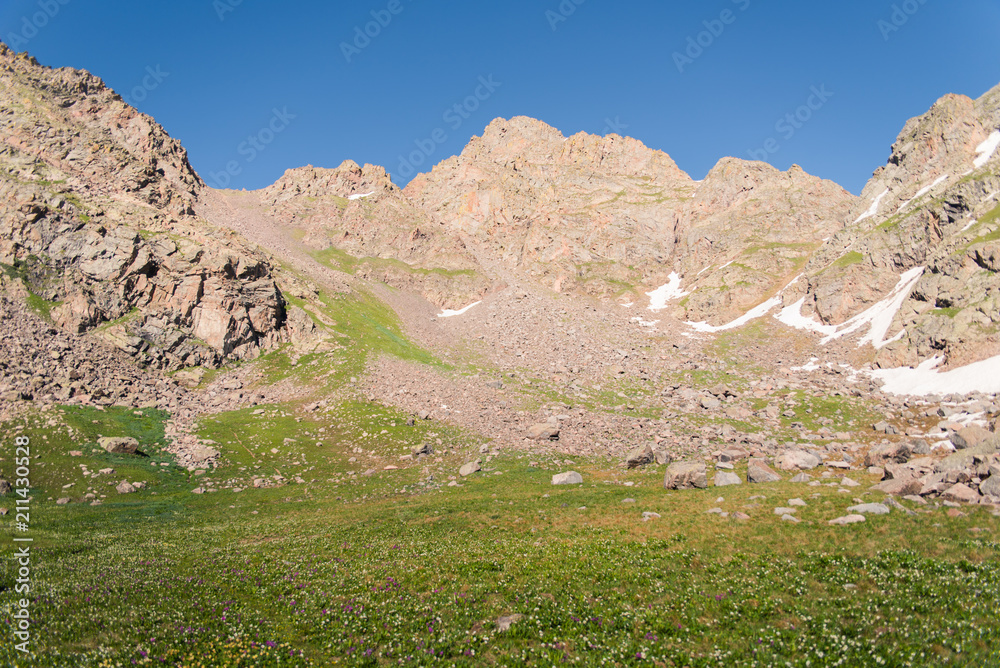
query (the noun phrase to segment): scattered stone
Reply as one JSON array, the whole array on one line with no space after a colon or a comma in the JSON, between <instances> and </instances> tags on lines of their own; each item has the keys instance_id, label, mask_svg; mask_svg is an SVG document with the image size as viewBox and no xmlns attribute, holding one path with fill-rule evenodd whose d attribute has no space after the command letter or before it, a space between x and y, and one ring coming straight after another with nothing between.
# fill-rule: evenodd
<instances>
[{"instance_id":1,"label":"scattered stone","mask_svg":"<svg viewBox=\"0 0 1000 668\"><path fill-rule=\"evenodd\" d=\"M870 503L852 506L846 510L850 513L864 515L886 515L890 514L890 508L883 504L877 503Z\"/></svg>"},{"instance_id":2,"label":"scattered stone","mask_svg":"<svg viewBox=\"0 0 1000 668\"><path fill-rule=\"evenodd\" d=\"M943 492L942 498L959 503L978 503L980 496L978 492L963 484L959 483L952 486Z\"/></svg>"},{"instance_id":3,"label":"scattered stone","mask_svg":"<svg viewBox=\"0 0 1000 668\"><path fill-rule=\"evenodd\" d=\"M544 440L555 441L559 440L560 431L559 427L548 423L540 423L532 426L528 429L528 437L532 440L540 441Z\"/></svg>"},{"instance_id":4,"label":"scattered stone","mask_svg":"<svg viewBox=\"0 0 1000 668\"><path fill-rule=\"evenodd\" d=\"M804 500L797 498L792 499L787 503L791 507L805 507L808 505Z\"/></svg>"},{"instance_id":5,"label":"scattered stone","mask_svg":"<svg viewBox=\"0 0 1000 668\"><path fill-rule=\"evenodd\" d=\"M135 454L139 444L136 439L129 437L103 437L98 440L99 446L109 453L114 454Z\"/></svg>"},{"instance_id":6,"label":"scattered stone","mask_svg":"<svg viewBox=\"0 0 1000 668\"><path fill-rule=\"evenodd\" d=\"M120 494L126 494L133 493L137 490L133 485L126 481L124 481L116 486L116 491Z\"/></svg>"},{"instance_id":7,"label":"scattered stone","mask_svg":"<svg viewBox=\"0 0 1000 668\"><path fill-rule=\"evenodd\" d=\"M797 512L795 508L782 507L778 507L773 510L775 515L791 515Z\"/></svg>"},{"instance_id":8,"label":"scattered stone","mask_svg":"<svg viewBox=\"0 0 1000 668\"><path fill-rule=\"evenodd\" d=\"M552 485L570 485L581 484L583 483L583 479L582 475L574 471L570 471L559 474L553 475L552 480Z\"/></svg>"},{"instance_id":9,"label":"scattered stone","mask_svg":"<svg viewBox=\"0 0 1000 668\"><path fill-rule=\"evenodd\" d=\"M788 471L796 471L811 470L819 466L821 462L819 458L812 454L802 450L789 450L777 457L775 461L775 465L779 470Z\"/></svg>"},{"instance_id":10,"label":"scattered stone","mask_svg":"<svg viewBox=\"0 0 1000 668\"><path fill-rule=\"evenodd\" d=\"M843 487L857 487L861 484L847 477L841 478L840 485Z\"/></svg>"},{"instance_id":11,"label":"scattered stone","mask_svg":"<svg viewBox=\"0 0 1000 668\"><path fill-rule=\"evenodd\" d=\"M471 475L481 470L481 462L477 459L476 461L470 462L464 465L460 468L459 473L462 477L466 477Z\"/></svg>"},{"instance_id":12,"label":"scattered stone","mask_svg":"<svg viewBox=\"0 0 1000 668\"><path fill-rule=\"evenodd\" d=\"M672 463L668 468L665 476L664 487L673 490L699 488L704 490L708 487L706 466L703 462L687 461Z\"/></svg>"},{"instance_id":13,"label":"scattered stone","mask_svg":"<svg viewBox=\"0 0 1000 668\"><path fill-rule=\"evenodd\" d=\"M626 459L626 464L629 469L639 468L653 463L655 459L652 447L648 445L640 446L630 451Z\"/></svg>"},{"instance_id":14,"label":"scattered stone","mask_svg":"<svg viewBox=\"0 0 1000 668\"><path fill-rule=\"evenodd\" d=\"M68 497L59 498L56 502L57 505L66 505L70 503L71 499Z\"/></svg>"},{"instance_id":15,"label":"scattered stone","mask_svg":"<svg viewBox=\"0 0 1000 668\"><path fill-rule=\"evenodd\" d=\"M748 466L748 482L757 484L764 483L777 482L781 480L780 476L773 471L762 459L751 459Z\"/></svg>"},{"instance_id":16,"label":"scattered stone","mask_svg":"<svg viewBox=\"0 0 1000 668\"><path fill-rule=\"evenodd\" d=\"M812 480L812 476L808 474L804 473L799 473L798 475L794 476L791 480L792 483L807 483Z\"/></svg>"},{"instance_id":17,"label":"scattered stone","mask_svg":"<svg viewBox=\"0 0 1000 668\"><path fill-rule=\"evenodd\" d=\"M741 485L743 481L739 476L734 473L724 471L720 471L716 473L714 480L715 487L722 487L736 485Z\"/></svg>"},{"instance_id":18,"label":"scattered stone","mask_svg":"<svg viewBox=\"0 0 1000 668\"><path fill-rule=\"evenodd\" d=\"M799 519L790 514L785 514L781 516L781 521L791 522L796 524L800 522Z\"/></svg>"},{"instance_id":19,"label":"scattered stone","mask_svg":"<svg viewBox=\"0 0 1000 668\"><path fill-rule=\"evenodd\" d=\"M866 518L862 515L853 514L834 519L829 521L828 524L833 525L841 525L839 526L865 522Z\"/></svg>"},{"instance_id":20,"label":"scattered stone","mask_svg":"<svg viewBox=\"0 0 1000 668\"><path fill-rule=\"evenodd\" d=\"M497 629L500 632L505 632L509 630L512 625L522 620L524 615L518 614L508 616L503 616L498 619L496 623Z\"/></svg>"},{"instance_id":21,"label":"scattered stone","mask_svg":"<svg viewBox=\"0 0 1000 668\"><path fill-rule=\"evenodd\" d=\"M655 512L646 511L642 513L642 517L643 521L648 521L661 518L661 515Z\"/></svg>"}]
</instances>

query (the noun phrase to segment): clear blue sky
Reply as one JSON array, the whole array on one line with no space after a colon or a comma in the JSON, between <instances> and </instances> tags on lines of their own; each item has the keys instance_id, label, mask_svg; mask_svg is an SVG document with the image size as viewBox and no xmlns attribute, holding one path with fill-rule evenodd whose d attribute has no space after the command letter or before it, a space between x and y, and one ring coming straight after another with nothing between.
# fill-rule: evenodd
<instances>
[{"instance_id":1,"label":"clear blue sky","mask_svg":"<svg viewBox=\"0 0 1000 668\"><path fill-rule=\"evenodd\" d=\"M140 3L134 0L5 0L0 7L0 36L10 43L12 33L28 39L14 44L50 66L72 66L93 72L156 119L188 148L193 165L210 182L233 161L232 187L262 188L289 168L310 164L332 168L346 159L384 165L400 186L410 180L401 159L421 149L430 154L418 171L457 153L494 118L527 115L546 121L568 135L580 131L605 134L616 129L668 154L695 178L701 178L723 155L748 158L771 138L769 161L783 170L795 163L856 193L888 156L891 144L907 119L924 112L940 96L951 91L977 97L1000 81L1000 5L994 0L841 0L837 2L767 2L760 0L713 0L706 2L575 0L556 0L488 2L411 0L337 1L185 0ZM367 27L378 35L348 59L342 50L373 18L373 10L388 25ZM720 34L702 34L703 49L680 72L674 55L709 28ZM776 126L779 120L811 101L808 122ZM460 114L452 108L478 91L484 100L471 100ZM810 97L813 86L833 94L824 102ZM491 92L478 81L491 78L500 85ZM295 118L272 119L275 108ZM261 151L244 142L254 134ZM259 132L273 123L279 133Z\"/></svg>"}]
</instances>

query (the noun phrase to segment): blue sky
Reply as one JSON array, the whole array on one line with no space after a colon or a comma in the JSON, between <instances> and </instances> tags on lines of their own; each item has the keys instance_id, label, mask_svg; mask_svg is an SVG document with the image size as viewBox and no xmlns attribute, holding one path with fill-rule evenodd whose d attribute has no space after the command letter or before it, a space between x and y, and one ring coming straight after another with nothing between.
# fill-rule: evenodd
<instances>
[{"instance_id":1,"label":"blue sky","mask_svg":"<svg viewBox=\"0 0 1000 668\"><path fill-rule=\"evenodd\" d=\"M766 3L761 0L712 0L705 2L554 0L488 2L409 0L337 1L179 0L170 3L127 0L6 0L0 8L0 37L19 50L27 50L45 65L83 68L95 73L184 143L195 167L211 185L258 188L273 182L288 168L307 164L333 168L346 159L386 166L399 186L437 162L457 153L494 118L526 115L541 119L568 135L579 132L627 134L670 154L681 168L699 180L723 156L762 157L783 170L796 163L857 193L889 154L891 144L907 119L925 112L939 96L951 92L977 97L1000 82L1000 5L994 0L843 0L836 2Z\"/></svg>"}]
</instances>

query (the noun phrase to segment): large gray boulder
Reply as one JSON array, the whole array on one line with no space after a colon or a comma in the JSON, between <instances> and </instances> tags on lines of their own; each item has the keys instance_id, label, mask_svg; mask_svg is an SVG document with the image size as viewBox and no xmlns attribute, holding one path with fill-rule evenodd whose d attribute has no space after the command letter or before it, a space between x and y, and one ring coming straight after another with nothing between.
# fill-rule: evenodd
<instances>
[{"instance_id":1,"label":"large gray boulder","mask_svg":"<svg viewBox=\"0 0 1000 668\"><path fill-rule=\"evenodd\" d=\"M670 465L666 472L664 485L666 489L704 489L708 487L707 472L706 466L703 462L689 461L681 461Z\"/></svg>"},{"instance_id":2,"label":"large gray boulder","mask_svg":"<svg viewBox=\"0 0 1000 668\"><path fill-rule=\"evenodd\" d=\"M564 473L553 475L552 480L552 485L569 485L582 484L583 480L582 475L574 471L570 471Z\"/></svg>"},{"instance_id":3,"label":"large gray boulder","mask_svg":"<svg viewBox=\"0 0 1000 668\"><path fill-rule=\"evenodd\" d=\"M743 482L739 476L731 472L720 471L716 473L714 481L716 487L722 487L726 486L739 485Z\"/></svg>"}]
</instances>

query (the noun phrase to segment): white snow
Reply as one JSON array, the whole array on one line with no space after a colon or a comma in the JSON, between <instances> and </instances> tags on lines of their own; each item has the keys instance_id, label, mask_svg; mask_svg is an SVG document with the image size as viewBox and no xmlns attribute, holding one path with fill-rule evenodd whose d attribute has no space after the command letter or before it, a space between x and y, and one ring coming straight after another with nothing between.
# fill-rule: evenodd
<instances>
[{"instance_id":1,"label":"white snow","mask_svg":"<svg viewBox=\"0 0 1000 668\"><path fill-rule=\"evenodd\" d=\"M457 311L453 310L444 310L436 317L441 318L445 318L457 316L462 315L474 307L482 303L480 300L462 309Z\"/></svg>"},{"instance_id":2,"label":"white snow","mask_svg":"<svg viewBox=\"0 0 1000 668\"><path fill-rule=\"evenodd\" d=\"M974 164L977 169L983 167L992 157L1000 145L1000 130L995 130L985 141L976 148L976 153L980 155L974 160Z\"/></svg>"},{"instance_id":3,"label":"white snow","mask_svg":"<svg viewBox=\"0 0 1000 668\"><path fill-rule=\"evenodd\" d=\"M915 369L906 367L902 368L876 370L870 373L875 378L884 381L883 391L891 394L923 396L933 395L966 394L975 392L992 393L1000 393L1000 356L992 358L948 371L942 372L936 369L944 359L937 356L924 362Z\"/></svg>"},{"instance_id":4,"label":"white snow","mask_svg":"<svg viewBox=\"0 0 1000 668\"><path fill-rule=\"evenodd\" d=\"M676 272L672 272L669 277L669 282L653 291L645 294L650 297L649 311L659 311L665 309L669 301L683 297L690 293L683 292L681 289L681 278Z\"/></svg>"},{"instance_id":5,"label":"white snow","mask_svg":"<svg viewBox=\"0 0 1000 668\"><path fill-rule=\"evenodd\" d=\"M698 332L713 333L737 328L757 318L762 317L772 310L773 308L781 303L780 297L774 297L764 302L737 319L724 325L716 327L710 325L706 322L687 322L686 324Z\"/></svg>"},{"instance_id":6,"label":"white snow","mask_svg":"<svg viewBox=\"0 0 1000 668\"><path fill-rule=\"evenodd\" d=\"M639 317L634 317L630 320L633 322L637 322L640 326L652 328L659 323L659 320L651 321L646 321Z\"/></svg>"},{"instance_id":7,"label":"white snow","mask_svg":"<svg viewBox=\"0 0 1000 668\"><path fill-rule=\"evenodd\" d=\"M929 192L934 188L948 179L950 175L946 174L939 178L930 185L920 189L912 198L901 205L898 210L897 213L902 211L911 203Z\"/></svg>"},{"instance_id":8,"label":"white snow","mask_svg":"<svg viewBox=\"0 0 1000 668\"><path fill-rule=\"evenodd\" d=\"M800 367L791 367L791 371L813 371L821 369L823 367L817 363L819 358L813 357L808 363Z\"/></svg>"},{"instance_id":9,"label":"white snow","mask_svg":"<svg viewBox=\"0 0 1000 668\"><path fill-rule=\"evenodd\" d=\"M876 215L882 199L889 193L888 187L884 192L877 196L868 210L859 217L855 222L855 224L859 223L866 219Z\"/></svg>"},{"instance_id":10,"label":"white snow","mask_svg":"<svg viewBox=\"0 0 1000 668\"><path fill-rule=\"evenodd\" d=\"M975 225L978 221L977 219L973 218L969 220L969 222L960 232L964 232L968 230Z\"/></svg>"},{"instance_id":11,"label":"white snow","mask_svg":"<svg viewBox=\"0 0 1000 668\"><path fill-rule=\"evenodd\" d=\"M814 319L804 317L801 313L805 298L783 309L775 318L781 322L796 329L818 332L826 337L820 343L824 344L859 330L866 325L870 325L870 329L859 341L858 346L871 343L877 350L901 338L904 334L904 329L890 339L885 338L896 314L925 270L922 266L903 273L898 284L887 297L840 325L824 325Z\"/></svg>"},{"instance_id":12,"label":"white snow","mask_svg":"<svg viewBox=\"0 0 1000 668\"><path fill-rule=\"evenodd\" d=\"M630 303L624 303L619 305L623 307L624 308L630 308L634 306L634 303L632 302L628 302Z\"/></svg>"},{"instance_id":13,"label":"white snow","mask_svg":"<svg viewBox=\"0 0 1000 668\"><path fill-rule=\"evenodd\" d=\"M807 318L800 313L805 301L805 296L798 301L782 310L775 318L780 322L786 325L797 329L816 332L828 336L835 334L837 330L837 326L833 325L825 325L812 318Z\"/></svg>"},{"instance_id":14,"label":"white snow","mask_svg":"<svg viewBox=\"0 0 1000 668\"><path fill-rule=\"evenodd\" d=\"M361 199L367 198L375 194L375 191L364 194L354 194L349 196L347 200L354 201Z\"/></svg>"}]
</instances>

